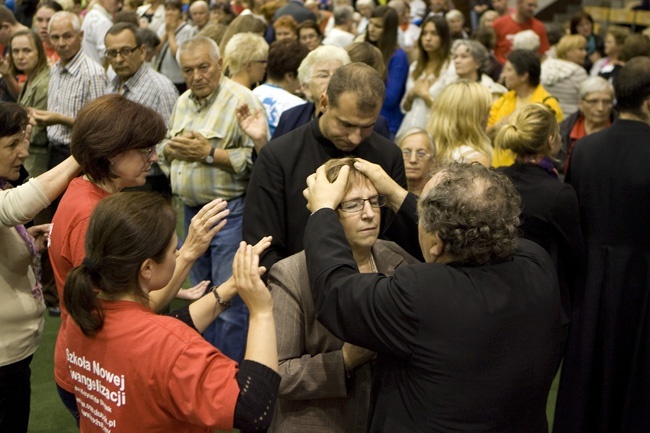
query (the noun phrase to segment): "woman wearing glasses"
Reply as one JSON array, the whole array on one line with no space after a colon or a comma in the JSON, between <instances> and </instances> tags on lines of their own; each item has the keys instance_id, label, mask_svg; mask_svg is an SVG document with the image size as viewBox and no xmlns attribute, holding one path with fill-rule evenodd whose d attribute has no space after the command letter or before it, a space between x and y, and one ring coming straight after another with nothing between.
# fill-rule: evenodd
<instances>
[{"instance_id":1,"label":"woman wearing glasses","mask_svg":"<svg viewBox=\"0 0 650 433\"><path fill-rule=\"evenodd\" d=\"M278 400L270 432L365 432L368 412L372 360L375 353L339 340L316 321L304 251L276 263L270 271L268 282L273 298L278 343L279 371L282 378ZM394 243L378 240L380 221L380 208L386 204L386 196L380 196L370 180L354 168L354 158L329 160L326 166L328 180L334 182L342 166L350 166L350 173L345 196L337 212L360 272L392 275L398 266L418 262Z\"/></svg>"},{"instance_id":2,"label":"woman wearing glasses","mask_svg":"<svg viewBox=\"0 0 650 433\"><path fill-rule=\"evenodd\" d=\"M423 188L430 178L429 174L433 169L435 165L435 147L432 139L425 129L418 128L411 128L396 137L396 143L402 151L408 188L408 191L420 197Z\"/></svg>"},{"instance_id":3,"label":"woman wearing glasses","mask_svg":"<svg viewBox=\"0 0 650 433\"><path fill-rule=\"evenodd\" d=\"M102 199L125 188L143 185L152 164L158 160L154 146L163 139L166 129L163 119L158 113L140 104L130 101L118 94L111 94L97 99L87 104L80 110L72 132L71 152L82 168L84 175L73 180L63 196L52 221L49 252L60 300L64 298L64 287L67 276L71 269L81 264L85 256L84 243L91 213ZM150 305L154 311L161 311L174 298L196 259L204 253L211 239L225 222L217 223L227 214L225 201L215 201L205 207L196 217L211 222L207 231L205 225L192 223L185 243L179 252L176 270L169 284L162 290L152 293ZM61 399L78 421L78 415L74 394L74 386L66 366L65 341L66 330L69 318L65 306L61 304L61 325L55 348L55 378ZM200 296L207 287L207 281L191 290L189 298Z\"/></svg>"}]
</instances>

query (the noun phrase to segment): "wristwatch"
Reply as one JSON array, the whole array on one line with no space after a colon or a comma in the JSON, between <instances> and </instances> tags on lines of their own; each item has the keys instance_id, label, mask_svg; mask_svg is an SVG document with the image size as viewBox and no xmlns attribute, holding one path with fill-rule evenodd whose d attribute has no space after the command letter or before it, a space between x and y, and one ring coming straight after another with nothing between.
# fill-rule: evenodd
<instances>
[{"instance_id":1,"label":"wristwatch","mask_svg":"<svg viewBox=\"0 0 650 433\"><path fill-rule=\"evenodd\" d=\"M210 152L203 161L207 164L213 164L214 162L214 153L217 148L216 145L212 145Z\"/></svg>"}]
</instances>

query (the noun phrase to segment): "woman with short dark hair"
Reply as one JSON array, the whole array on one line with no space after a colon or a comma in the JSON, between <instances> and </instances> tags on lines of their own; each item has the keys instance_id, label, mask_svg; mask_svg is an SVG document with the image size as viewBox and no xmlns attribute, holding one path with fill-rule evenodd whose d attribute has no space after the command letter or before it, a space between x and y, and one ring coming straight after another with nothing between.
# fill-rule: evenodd
<instances>
[{"instance_id":1,"label":"woman with short dark hair","mask_svg":"<svg viewBox=\"0 0 650 433\"><path fill-rule=\"evenodd\" d=\"M510 90L492 105L488 122L488 135L494 136L507 121L509 116L517 109L527 104L538 102L545 104L554 110L557 121L560 122L563 118L563 113L557 100L540 85L541 65L537 54L529 50L516 50L509 54L502 73L505 79L505 85ZM514 161L514 156L509 150L494 148L492 160L492 166L496 167L511 165Z\"/></svg>"}]
</instances>

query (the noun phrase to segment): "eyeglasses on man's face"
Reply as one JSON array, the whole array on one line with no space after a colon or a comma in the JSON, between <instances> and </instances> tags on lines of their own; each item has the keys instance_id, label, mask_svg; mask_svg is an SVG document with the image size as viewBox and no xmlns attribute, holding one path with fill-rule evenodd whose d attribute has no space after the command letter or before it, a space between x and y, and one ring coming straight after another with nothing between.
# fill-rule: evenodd
<instances>
[{"instance_id":1,"label":"eyeglasses on man's face","mask_svg":"<svg viewBox=\"0 0 650 433\"><path fill-rule=\"evenodd\" d=\"M105 56L110 59L112 59L116 58L118 54L122 56L123 58L127 58L131 56L139 47L137 46L135 47L124 47L118 50L113 49L107 50L105 52Z\"/></svg>"}]
</instances>

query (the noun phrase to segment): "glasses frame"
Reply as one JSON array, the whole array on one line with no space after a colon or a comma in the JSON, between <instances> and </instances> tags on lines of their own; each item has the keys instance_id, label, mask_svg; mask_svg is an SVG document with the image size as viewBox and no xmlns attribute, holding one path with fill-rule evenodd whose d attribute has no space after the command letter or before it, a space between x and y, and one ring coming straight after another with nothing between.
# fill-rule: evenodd
<instances>
[{"instance_id":1,"label":"glasses frame","mask_svg":"<svg viewBox=\"0 0 650 433\"><path fill-rule=\"evenodd\" d=\"M140 46L130 47L124 47L118 50L105 50L105 57L109 58L110 59L116 59L118 54L122 56L124 59L129 58L139 47L140 49L142 45L138 45Z\"/></svg>"},{"instance_id":2,"label":"glasses frame","mask_svg":"<svg viewBox=\"0 0 650 433\"><path fill-rule=\"evenodd\" d=\"M383 207L387 204L387 196L380 194L379 194L366 198L360 198L341 202L337 208L341 211L347 213L357 213L363 210L365 205L366 200L370 205L371 207L377 209ZM345 208L343 207L349 204L353 204L355 208ZM373 199L377 201L376 204L372 204Z\"/></svg>"}]
</instances>

